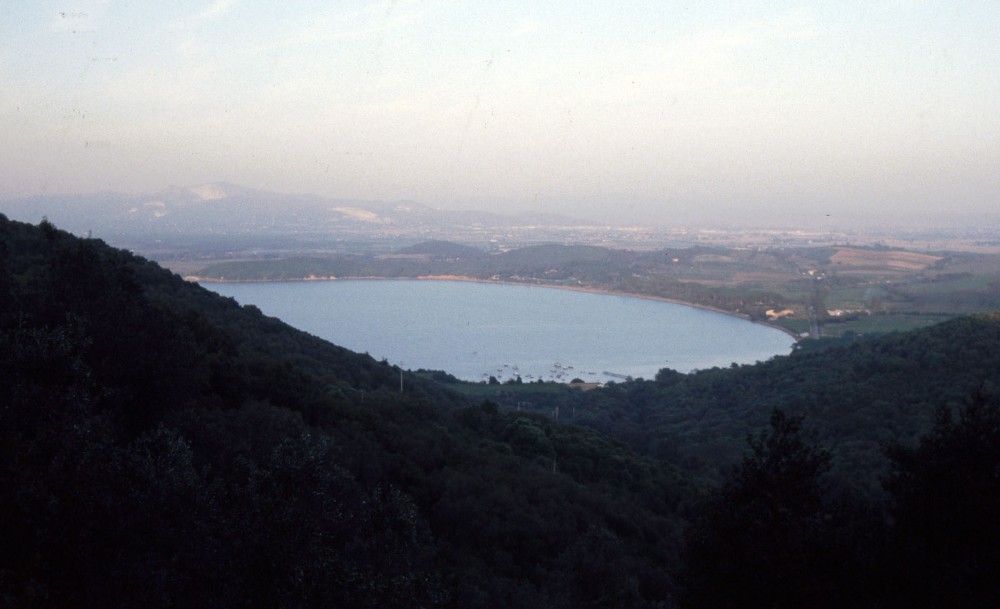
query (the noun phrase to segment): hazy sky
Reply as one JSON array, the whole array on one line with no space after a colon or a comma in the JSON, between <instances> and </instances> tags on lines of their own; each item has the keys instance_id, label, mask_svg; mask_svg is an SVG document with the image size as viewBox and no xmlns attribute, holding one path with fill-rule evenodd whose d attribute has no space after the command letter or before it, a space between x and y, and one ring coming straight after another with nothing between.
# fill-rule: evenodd
<instances>
[{"instance_id":1,"label":"hazy sky","mask_svg":"<svg viewBox=\"0 0 1000 609\"><path fill-rule=\"evenodd\" d=\"M66 192L159 190L167 186L226 181L261 189L367 199L412 199L437 207L538 209L663 222L676 218L772 217L778 212L863 219L869 214L907 210L996 212L1000 202L1000 1L923 0L684 2L395 1L275 2L240 0L148 2L0 0L0 198Z\"/></svg>"}]
</instances>

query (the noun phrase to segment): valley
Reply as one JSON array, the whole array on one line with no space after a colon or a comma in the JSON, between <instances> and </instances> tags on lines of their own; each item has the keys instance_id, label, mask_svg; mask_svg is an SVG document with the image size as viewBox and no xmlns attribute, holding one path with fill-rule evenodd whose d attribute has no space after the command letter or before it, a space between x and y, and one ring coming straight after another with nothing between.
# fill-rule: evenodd
<instances>
[{"instance_id":1,"label":"valley","mask_svg":"<svg viewBox=\"0 0 1000 609\"><path fill-rule=\"evenodd\" d=\"M154 596L165 606L581 607L601 597L597 606L670 607L728 606L752 594L790 606L941 606L961 595L967 607L995 605L998 489L1000 319L996 313L959 316L920 330L853 337L814 350L802 346L764 363L715 367L686 374L664 367L651 379L618 379L593 388L542 383L458 383L442 371L411 372L298 331L255 307L218 296L134 254L60 230L48 222L29 225L0 219L0 417L5 458L0 465L0 532L9 543L0 554L0 595L20 606L140 606ZM745 261L739 251L714 248L645 253L657 263L625 251L589 246L535 246L494 254L437 242L388 255L346 258L339 263L404 270L433 263L436 253L493 273L559 269L555 282L594 276L629 262L636 268L701 267L707 289ZM843 266L854 281L861 270L885 281L940 271L946 255L854 248L798 252L796 259L832 269L807 275L803 294ZM937 278L974 291L988 285L975 258L962 258L968 276ZM780 269L789 259L755 252L757 267Z\"/></svg>"}]
</instances>

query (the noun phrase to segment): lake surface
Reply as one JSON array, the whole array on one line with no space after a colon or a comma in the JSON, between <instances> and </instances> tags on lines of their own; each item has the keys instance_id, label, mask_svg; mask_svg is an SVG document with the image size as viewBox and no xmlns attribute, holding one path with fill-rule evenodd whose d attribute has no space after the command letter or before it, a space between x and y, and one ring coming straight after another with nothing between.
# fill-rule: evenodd
<instances>
[{"instance_id":1,"label":"lake surface","mask_svg":"<svg viewBox=\"0 0 1000 609\"><path fill-rule=\"evenodd\" d=\"M204 287L245 304L252 304L295 327L352 350L368 354L407 369L444 370L464 380L479 381L495 375L501 382L519 375L527 382L538 378L567 382L576 377L592 383L620 380L627 376L651 379L664 366L683 372L739 363L752 363L790 352L794 339L781 331L713 311L647 299L516 285L426 280L339 280L268 283L207 283Z\"/></svg>"}]
</instances>

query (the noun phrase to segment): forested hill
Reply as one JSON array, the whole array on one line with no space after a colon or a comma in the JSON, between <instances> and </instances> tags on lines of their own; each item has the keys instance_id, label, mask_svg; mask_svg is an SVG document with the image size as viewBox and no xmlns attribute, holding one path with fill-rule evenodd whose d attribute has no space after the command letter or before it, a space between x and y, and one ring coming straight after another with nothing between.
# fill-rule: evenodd
<instances>
[{"instance_id":1,"label":"forested hill","mask_svg":"<svg viewBox=\"0 0 1000 609\"><path fill-rule=\"evenodd\" d=\"M826 350L777 357L765 363L704 370L686 375L663 369L655 380L624 382L599 391L570 393L563 401L564 419L590 426L621 439L640 452L671 461L691 473L721 480L744 453L746 435L766 428L772 409L803 417L816 443L829 447L833 455L833 474L860 490L877 492L887 464L883 448L894 442L912 444L932 427L938 406L958 407L982 389L1000 386L1000 313L962 317L917 331L885 335ZM551 410L546 402L537 402L544 411Z\"/></svg>"},{"instance_id":2,"label":"forested hill","mask_svg":"<svg viewBox=\"0 0 1000 609\"><path fill-rule=\"evenodd\" d=\"M433 259L455 260L462 259L477 259L486 257L488 254L484 251L475 248L446 241L436 240L420 243L400 249L396 254L404 256L418 256Z\"/></svg>"},{"instance_id":3,"label":"forested hill","mask_svg":"<svg viewBox=\"0 0 1000 609\"><path fill-rule=\"evenodd\" d=\"M505 409L495 401L472 402L442 385L334 346L185 281L144 259L60 231L47 222L32 226L0 220L0 607L729 607L983 607L1000 605L1000 399L1000 316L984 315L761 364L682 375L665 369L653 381L632 381L589 392L557 389L557 404L587 427L556 424L543 415ZM715 479L711 489L694 479Z\"/></svg>"},{"instance_id":4,"label":"forested hill","mask_svg":"<svg viewBox=\"0 0 1000 609\"><path fill-rule=\"evenodd\" d=\"M0 218L0 605L7 607L209 606L214 607L578 607L598 597L605 606L658 606L673 597L683 522L677 511L692 493L678 474L590 431L553 425L541 416L500 413L494 403L471 403L436 384L403 374L396 368L336 347L184 281L149 262L93 240L76 239L44 221L38 228Z\"/></svg>"}]
</instances>

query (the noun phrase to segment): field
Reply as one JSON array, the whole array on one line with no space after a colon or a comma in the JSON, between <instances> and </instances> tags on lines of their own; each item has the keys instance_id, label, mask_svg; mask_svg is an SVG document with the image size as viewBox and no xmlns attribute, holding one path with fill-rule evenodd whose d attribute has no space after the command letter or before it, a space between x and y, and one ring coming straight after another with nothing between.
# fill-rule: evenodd
<instances>
[{"instance_id":1,"label":"field","mask_svg":"<svg viewBox=\"0 0 1000 609\"><path fill-rule=\"evenodd\" d=\"M853 273L858 272L884 274L905 274L924 270L940 261L942 257L932 255L900 250L885 250L865 248L839 248L837 252L830 257L830 266L843 273Z\"/></svg>"},{"instance_id":2,"label":"field","mask_svg":"<svg viewBox=\"0 0 1000 609\"><path fill-rule=\"evenodd\" d=\"M885 333L910 330L931 325L953 317L944 315L918 314L898 313L894 314L876 314L859 316L853 319L841 321L829 321L823 324L823 332L824 336L840 337L849 331L859 335L875 333Z\"/></svg>"}]
</instances>

